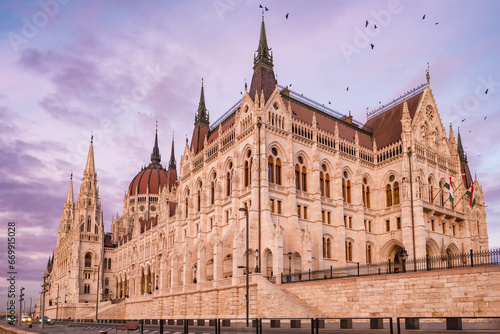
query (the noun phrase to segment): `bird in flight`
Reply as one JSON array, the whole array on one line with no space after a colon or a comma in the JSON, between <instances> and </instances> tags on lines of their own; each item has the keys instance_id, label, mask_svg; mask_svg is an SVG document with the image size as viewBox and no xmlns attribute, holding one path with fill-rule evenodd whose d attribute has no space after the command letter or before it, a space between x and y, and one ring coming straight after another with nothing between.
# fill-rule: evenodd
<instances>
[{"instance_id":1,"label":"bird in flight","mask_svg":"<svg viewBox=\"0 0 500 334\"><path fill-rule=\"evenodd\" d=\"M376 23L374 26L374 29L377 29Z\"/></svg>"},{"instance_id":2,"label":"bird in flight","mask_svg":"<svg viewBox=\"0 0 500 334\"><path fill-rule=\"evenodd\" d=\"M422 20L424 20L426 16L426 14L424 14L422 18Z\"/></svg>"},{"instance_id":3,"label":"bird in flight","mask_svg":"<svg viewBox=\"0 0 500 334\"><path fill-rule=\"evenodd\" d=\"M267 11L270 10L266 7L264 7L266 12Z\"/></svg>"},{"instance_id":4,"label":"bird in flight","mask_svg":"<svg viewBox=\"0 0 500 334\"><path fill-rule=\"evenodd\" d=\"M490 89L486 89L485 94L487 94L489 90Z\"/></svg>"},{"instance_id":5,"label":"bird in flight","mask_svg":"<svg viewBox=\"0 0 500 334\"><path fill-rule=\"evenodd\" d=\"M259 5L259 8L263 8L263 6L261 5Z\"/></svg>"},{"instance_id":6,"label":"bird in flight","mask_svg":"<svg viewBox=\"0 0 500 334\"><path fill-rule=\"evenodd\" d=\"M289 13L287 13L285 17L287 18L285 19L288 19Z\"/></svg>"},{"instance_id":7,"label":"bird in flight","mask_svg":"<svg viewBox=\"0 0 500 334\"><path fill-rule=\"evenodd\" d=\"M374 47L374 44L371 44L371 49L375 48Z\"/></svg>"},{"instance_id":8,"label":"bird in flight","mask_svg":"<svg viewBox=\"0 0 500 334\"><path fill-rule=\"evenodd\" d=\"M436 22L435 25L438 25L439 23L440 22Z\"/></svg>"},{"instance_id":9,"label":"bird in flight","mask_svg":"<svg viewBox=\"0 0 500 334\"><path fill-rule=\"evenodd\" d=\"M462 122L463 122L467 119L462 119L461 123Z\"/></svg>"},{"instance_id":10,"label":"bird in flight","mask_svg":"<svg viewBox=\"0 0 500 334\"><path fill-rule=\"evenodd\" d=\"M486 117L485 115L484 120L486 120L487 116Z\"/></svg>"},{"instance_id":11,"label":"bird in flight","mask_svg":"<svg viewBox=\"0 0 500 334\"><path fill-rule=\"evenodd\" d=\"M329 104L332 104L330 103L332 102L328 101Z\"/></svg>"},{"instance_id":12,"label":"bird in flight","mask_svg":"<svg viewBox=\"0 0 500 334\"><path fill-rule=\"evenodd\" d=\"M367 27L369 23L368 24L368 20L366 20L365 27Z\"/></svg>"},{"instance_id":13,"label":"bird in flight","mask_svg":"<svg viewBox=\"0 0 500 334\"><path fill-rule=\"evenodd\" d=\"M349 89L349 87L347 87L346 91L350 90Z\"/></svg>"}]
</instances>

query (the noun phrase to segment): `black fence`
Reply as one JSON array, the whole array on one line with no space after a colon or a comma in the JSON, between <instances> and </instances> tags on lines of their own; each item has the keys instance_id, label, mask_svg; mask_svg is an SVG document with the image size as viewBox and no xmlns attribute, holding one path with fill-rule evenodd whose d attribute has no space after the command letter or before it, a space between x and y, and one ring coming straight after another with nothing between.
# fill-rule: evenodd
<instances>
[{"instance_id":1,"label":"black fence","mask_svg":"<svg viewBox=\"0 0 500 334\"><path fill-rule=\"evenodd\" d=\"M311 271L281 275L281 284L307 281L331 279L361 276L380 275L399 273L449 269L464 268L487 266L500 265L500 248L481 252L474 252L471 250L467 253L431 257L427 256L423 258L402 260L395 262L390 260L386 262L360 265L359 263L339 268L335 268L331 267L327 270Z\"/></svg>"}]
</instances>

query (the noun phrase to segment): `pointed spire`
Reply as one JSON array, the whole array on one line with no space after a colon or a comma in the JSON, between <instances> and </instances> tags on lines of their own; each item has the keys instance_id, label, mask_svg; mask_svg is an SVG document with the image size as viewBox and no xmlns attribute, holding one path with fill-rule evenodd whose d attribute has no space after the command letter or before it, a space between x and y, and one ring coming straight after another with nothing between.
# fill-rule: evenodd
<instances>
[{"instance_id":1,"label":"pointed spire","mask_svg":"<svg viewBox=\"0 0 500 334\"><path fill-rule=\"evenodd\" d=\"M455 144L456 144L456 140L454 135L453 126L452 128L452 123L450 123L449 135L449 139L450 143Z\"/></svg>"},{"instance_id":2,"label":"pointed spire","mask_svg":"<svg viewBox=\"0 0 500 334\"><path fill-rule=\"evenodd\" d=\"M66 203L66 204L71 206L72 208L74 204L73 184L72 181L72 177L73 173L71 173L70 179L67 196Z\"/></svg>"},{"instance_id":3,"label":"pointed spire","mask_svg":"<svg viewBox=\"0 0 500 334\"><path fill-rule=\"evenodd\" d=\"M155 145L154 143L154 146L153 151L151 155L151 165L160 165L161 160L161 156L159 150L158 144L157 125L158 125L156 121Z\"/></svg>"},{"instance_id":4,"label":"pointed spire","mask_svg":"<svg viewBox=\"0 0 500 334\"><path fill-rule=\"evenodd\" d=\"M95 165L94 158L93 139L93 135L91 135L91 141L89 149L87 161L86 165L85 172L89 174L95 174Z\"/></svg>"},{"instance_id":5,"label":"pointed spire","mask_svg":"<svg viewBox=\"0 0 500 334\"><path fill-rule=\"evenodd\" d=\"M254 71L260 66L264 65L270 67L272 70L273 64L273 58L267 43L267 37L265 27L264 16L263 14L262 19L259 44L258 48L257 53L254 57Z\"/></svg>"},{"instance_id":6,"label":"pointed spire","mask_svg":"<svg viewBox=\"0 0 500 334\"><path fill-rule=\"evenodd\" d=\"M169 169L176 169L176 163L174 149L174 135L172 135L172 144L170 160L169 165Z\"/></svg>"},{"instance_id":7,"label":"pointed spire","mask_svg":"<svg viewBox=\"0 0 500 334\"><path fill-rule=\"evenodd\" d=\"M195 126L200 125L210 126L209 125L209 118L205 103L204 90L203 81L203 77L202 79L202 83L200 97L199 105L195 118Z\"/></svg>"},{"instance_id":8,"label":"pointed spire","mask_svg":"<svg viewBox=\"0 0 500 334\"><path fill-rule=\"evenodd\" d=\"M465 163L466 164L468 163L466 154L465 153L462 144L460 133L459 129L458 131L458 134L457 149L461 163Z\"/></svg>"}]
</instances>

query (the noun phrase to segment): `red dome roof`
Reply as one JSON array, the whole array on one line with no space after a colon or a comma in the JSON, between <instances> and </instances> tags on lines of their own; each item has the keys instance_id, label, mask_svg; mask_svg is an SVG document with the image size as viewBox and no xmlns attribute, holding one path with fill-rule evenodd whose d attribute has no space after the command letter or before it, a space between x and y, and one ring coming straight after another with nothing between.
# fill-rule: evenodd
<instances>
[{"instance_id":1,"label":"red dome roof","mask_svg":"<svg viewBox=\"0 0 500 334\"><path fill-rule=\"evenodd\" d=\"M150 194L159 194L161 188L168 185L168 178L167 171L163 167L156 165L157 166L151 165L146 168L142 170L136 175L130 184L128 192L129 196L140 194L146 194L148 189Z\"/></svg>"},{"instance_id":2,"label":"red dome roof","mask_svg":"<svg viewBox=\"0 0 500 334\"><path fill-rule=\"evenodd\" d=\"M149 194L159 194L160 190L165 186L169 186L169 189L174 185L177 179L176 167L174 153L174 144L172 140L172 155L168 171L160 164L161 160L158 145L158 137L156 132L153 152L151 155L151 162L148 167L142 169L134 178L129 185L128 194L130 196L147 193L149 188Z\"/></svg>"}]
</instances>

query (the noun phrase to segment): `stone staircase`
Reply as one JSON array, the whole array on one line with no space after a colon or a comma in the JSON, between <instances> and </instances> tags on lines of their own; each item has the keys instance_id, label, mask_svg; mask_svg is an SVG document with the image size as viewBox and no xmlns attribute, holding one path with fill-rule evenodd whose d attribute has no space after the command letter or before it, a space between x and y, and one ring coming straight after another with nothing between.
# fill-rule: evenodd
<instances>
[{"instance_id":1,"label":"stone staircase","mask_svg":"<svg viewBox=\"0 0 500 334\"><path fill-rule=\"evenodd\" d=\"M265 278L261 276L254 276L257 280L258 290L259 305L265 305L265 307L258 307L258 316L265 318L281 317L296 318L304 318L321 317L322 313L317 309L309 305L290 292L283 289L278 285L273 284ZM272 303L268 302L272 299Z\"/></svg>"},{"instance_id":2,"label":"stone staircase","mask_svg":"<svg viewBox=\"0 0 500 334\"><path fill-rule=\"evenodd\" d=\"M126 303L123 303L124 299L122 299L117 302L113 301L113 302L108 301L99 303L98 318L101 319L124 319L125 315L126 307ZM89 319L95 319L95 309L94 311L86 315L84 318Z\"/></svg>"}]
</instances>

